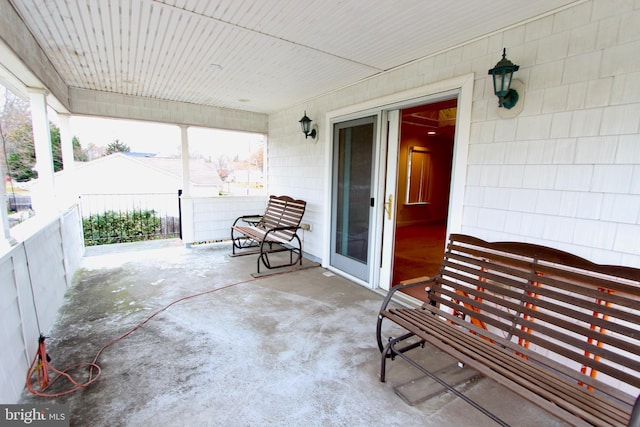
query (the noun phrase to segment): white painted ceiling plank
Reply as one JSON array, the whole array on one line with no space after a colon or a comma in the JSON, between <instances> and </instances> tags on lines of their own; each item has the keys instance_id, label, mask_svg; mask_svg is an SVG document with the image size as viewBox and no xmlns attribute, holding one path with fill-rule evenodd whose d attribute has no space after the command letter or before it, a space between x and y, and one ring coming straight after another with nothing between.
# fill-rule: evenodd
<instances>
[{"instance_id":1,"label":"white painted ceiling plank","mask_svg":"<svg viewBox=\"0 0 640 427\"><path fill-rule=\"evenodd\" d=\"M444 50L450 47L567 4L575 0L495 0L489 8L484 3L465 0L432 1L344 0L218 0L47 0L10 0L66 83L72 87L264 112L274 111L389 69ZM444 56L441 60L455 64L456 58Z\"/></svg>"}]
</instances>

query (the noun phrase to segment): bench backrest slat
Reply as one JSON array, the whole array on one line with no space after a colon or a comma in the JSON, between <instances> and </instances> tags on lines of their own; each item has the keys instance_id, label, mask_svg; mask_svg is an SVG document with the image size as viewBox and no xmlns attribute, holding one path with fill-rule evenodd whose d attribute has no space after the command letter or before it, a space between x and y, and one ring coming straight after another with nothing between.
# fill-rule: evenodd
<instances>
[{"instance_id":1,"label":"bench backrest slat","mask_svg":"<svg viewBox=\"0 0 640 427\"><path fill-rule=\"evenodd\" d=\"M464 300L465 304L479 310L484 309L502 318L506 323L513 323L517 320L521 324L527 324L530 329L535 330L538 325L533 322L516 318L524 315L542 320L550 324L555 324L567 330L604 343L610 343L615 346L640 354L640 346L633 346L629 342L621 340L610 334L602 334L590 326L588 328L575 322L563 320L554 314L550 315L546 313L562 312L564 307L545 299L537 299L522 297L537 305L534 310L530 305L523 305L514 297L514 293L503 289L499 289L490 284L482 284L485 288L482 292L474 288L467 288L467 298L445 288L441 288L441 293L455 299ZM597 318L583 311L574 310L564 316L578 321L629 337L638 337L638 330L618 322L613 322L609 319ZM452 282L444 280L441 284L452 286L457 286ZM495 307L485 304L490 301ZM470 301L468 297L475 298Z\"/></svg>"},{"instance_id":2,"label":"bench backrest slat","mask_svg":"<svg viewBox=\"0 0 640 427\"><path fill-rule=\"evenodd\" d=\"M625 278L635 282L640 282L640 269L625 266L603 265L597 264L569 253L548 247L526 243L516 242L499 242L495 243L483 242L489 245L480 250L487 250L497 254L498 257L500 253L506 253L510 254L504 259L515 259L519 256L523 259L542 260L564 266L569 270L572 268L581 269L623 279ZM449 247L454 250L457 246L471 245L483 240L467 235L456 234L451 236L456 238L456 240L450 240ZM472 254L475 250L470 247L467 251Z\"/></svg>"},{"instance_id":3,"label":"bench backrest slat","mask_svg":"<svg viewBox=\"0 0 640 427\"><path fill-rule=\"evenodd\" d=\"M632 367L636 370L640 370L640 361L622 357L617 353L608 351L606 347L602 347L576 340L574 336L584 336L593 340L591 341L607 344L633 354L638 354L640 347L629 342L611 335L600 334L589 327L560 318L554 314L540 310L534 310L528 307L518 305L512 302L500 301L494 296L483 294L485 301L479 303L477 299L478 293L469 297L459 295L444 289L440 291L449 297L459 299L466 307L458 310L466 313L504 331L530 340L532 331L541 333L532 337L544 347L546 342L540 336L545 336L550 338L549 342L571 343L576 346L587 349L593 354L608 358L617 363L623 363ZM509 314L508 310L521 316L526 314L530 320L526 318L515 321L515 314ZM614 323L608 321L608 325L613 329ZM524 331L519 327L526 327L528 331ZM482 311L491 317L481 315ZM492 302L494 307L485 303ZM572 331L575 335L565 334ZM565 333L556 328L563 328ZM581 362L590 363L589 359ZM584 319L587 323L590 319Z\"/></svg>"},{"instance_id":4,"label":"bench backrest slat","mask_svg":"<svg viewBox=\"0 0 640 427\"><path fill-rule=\"evenodd\" d=\"M565 252L541 246L519 243L490 243L469 236L452 235L431 296L431 302L469 328L485 331L487 339L506 340L513 352L545 355L541 359L549 358L569 368L563 374L575 378L577 382L594 385L604 383L616 388L622 380L622 392L635 397L640 390L640 270L627 267L599 265Z\"/></svg>"},{"instance_id":5,"label":"bench backrest slat","mask_svg":"<svg viewBox=\"0 0 640 427\"><path fill-rule=\"evenodd\" d=\"M488 272L480 272L475 270L477 274L483 274L487 281L464 276L455 271L448 271L446 277L467 282L475 286L467 291L473 294L480 288L484 287L494 293L498 293L503 297L510 297L522 302L531 304L541 308L547 308L553 311L562 312L561 304L571 304L582 308L582 311L572 311L571 317L575 319L585 321L600 327L636 338L640 338L640 330L627 327L622 323L607 321L599 317L595 317L591 314L587 314L585 310L589 313L596 311L603 315L613 317L620 313L620 310L594 302L593 298L602 298L602 291L593 291L587 289L584 293L589 295L590 299L576 298L575 287L567 286L567 292L556 292L554 288L562 288L559 284L563 283L553 279L535 276L538 281L544 280L555 287L540 287L535 289L537 297L522 294L528 289L525 283L512 280L506 277L500 277L500 290L491 284L496 282L497 276ZM617 304L622 307L633 302L627 298L619 297L614 294L605 296L610 303ZM640 325L640 315L630 311L625 313L625 321ZM457 268L467 273L474 271L465 265L458 264ZM448 284L454 286L454 283L443 279ZM524 313L532 316L536 313L528 313L525 309ZM528 274L522 274L526 278ZM445 260L445 265L449 265Z\"/></svg>"},{"instance_id":6,"label":"bench backrest slat","mask_svg":"<svg viewBox=\"0 0 640 427\"><path fill-rule=\"evenodd\" d=\"M281 227L299 227L306 208L306 202L302 200L296 200L287 196L275 196L271 195L269 199L263 218L257 226L266 230ZM288 230L283 230L276 233L277 237L287 240L291 240L296 232L295 228Z\"/></svg>"}]
</instances>

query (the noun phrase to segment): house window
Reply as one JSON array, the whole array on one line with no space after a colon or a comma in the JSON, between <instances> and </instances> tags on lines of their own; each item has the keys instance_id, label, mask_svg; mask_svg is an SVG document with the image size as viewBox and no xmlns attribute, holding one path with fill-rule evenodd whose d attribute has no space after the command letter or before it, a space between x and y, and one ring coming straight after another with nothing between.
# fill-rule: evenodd
<instances>
[{"instance_id":1,"label":"house window","mask_svg":"<svg viewBox=\"0 0 640 427\"><path fill-rule=\"evenodd\" d=\"M430 192L431 188L430 181L432 164L431 163L431 153L426 147L413 146L409 148L407 170L407 179L406 204L428 204L430 201Z\"/></svg>"}]
</instances>

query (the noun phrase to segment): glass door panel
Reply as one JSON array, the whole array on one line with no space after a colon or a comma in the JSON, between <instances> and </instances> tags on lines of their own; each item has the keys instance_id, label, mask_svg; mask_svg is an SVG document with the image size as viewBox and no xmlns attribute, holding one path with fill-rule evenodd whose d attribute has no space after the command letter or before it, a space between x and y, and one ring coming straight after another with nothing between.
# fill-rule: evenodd
<instances>
[{"instance_id":1,"label":"glass door panel","mask_svg":"<svg viewBox=\"0 0 640 427\"><path fill-rule=\"evenodd\" d=\"M333 170L331 265L365 281L369 279L369 269L372 206L374 202L372 191L372 185L376 131L376 115L366 118L334 124L334 147Z\"/></svg>"}]
</instances>

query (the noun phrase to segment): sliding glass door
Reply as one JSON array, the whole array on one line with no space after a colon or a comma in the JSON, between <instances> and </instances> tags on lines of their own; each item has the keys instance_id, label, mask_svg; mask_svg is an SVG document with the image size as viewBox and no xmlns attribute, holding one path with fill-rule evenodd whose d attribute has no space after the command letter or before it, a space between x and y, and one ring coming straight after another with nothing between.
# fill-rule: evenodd
<instances>
[{"instance_id":1,"label":"sliding glass door","mask_svg":"<svg viewBox=\"0 0 640 427\"><path fill-rule=\"evenodd\" d=\"M331 242L331 265L364 281L369 281L372 234L372 214L375 203L372 185L374 173L374 150L376 137L377 115L334 124L332 184L332 219Z\"/></svg>"}]
</instances>

